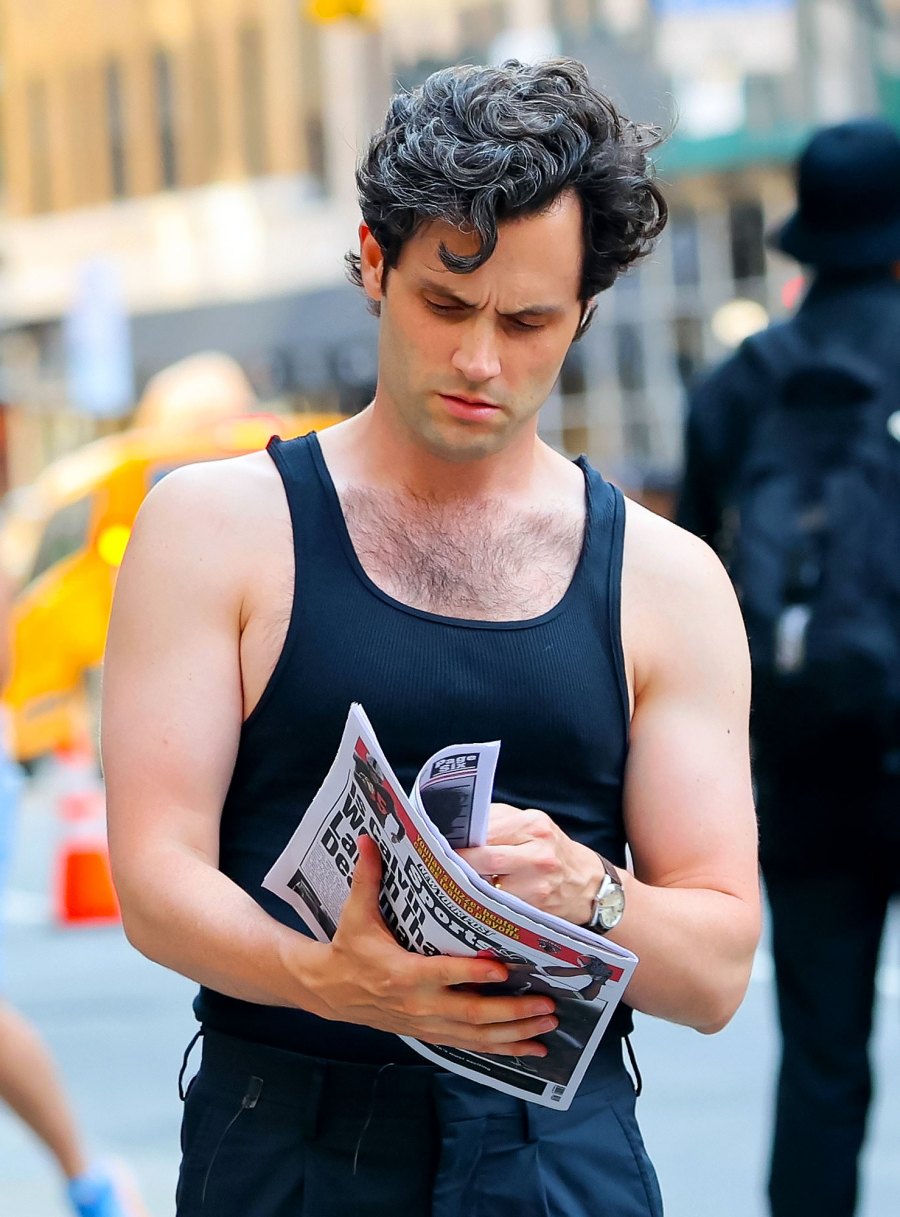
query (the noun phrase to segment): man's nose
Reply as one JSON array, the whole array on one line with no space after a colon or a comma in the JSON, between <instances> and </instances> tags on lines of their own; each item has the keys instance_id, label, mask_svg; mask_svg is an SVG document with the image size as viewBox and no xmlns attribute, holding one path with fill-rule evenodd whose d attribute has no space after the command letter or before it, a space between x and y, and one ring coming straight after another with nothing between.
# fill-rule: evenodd
<instances>
[{"instance_id":1,"label":"man's nose","mask_svg":"<svg viewBox=\"0 0 900 1217\"><path fill-rule=\"evenodd\" d=\"M452 360L452 366L471 384L483 383L498 376L501 370L501 364L496 332L489 322L479 319L479 323L465 328L460 335L460 341Z\"/></svg>"}]
</instances>

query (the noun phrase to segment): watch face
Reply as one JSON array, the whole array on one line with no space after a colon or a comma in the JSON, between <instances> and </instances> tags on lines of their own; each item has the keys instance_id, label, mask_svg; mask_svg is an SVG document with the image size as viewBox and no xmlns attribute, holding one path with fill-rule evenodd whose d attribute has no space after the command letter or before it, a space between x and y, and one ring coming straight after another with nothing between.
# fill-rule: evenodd
<instances>
[{"instance_id":1,"label":"watch face","mask_svg":"<svg viewBox=\"0 0 900 1217\"><path fill-rule=\"evenodd\" d=\"M620 887L615 886L603 896L600 906L598 920L605 929L611 929L618 925L624 912L625 902L624 893Z\"/></svg>"}]
</instances>

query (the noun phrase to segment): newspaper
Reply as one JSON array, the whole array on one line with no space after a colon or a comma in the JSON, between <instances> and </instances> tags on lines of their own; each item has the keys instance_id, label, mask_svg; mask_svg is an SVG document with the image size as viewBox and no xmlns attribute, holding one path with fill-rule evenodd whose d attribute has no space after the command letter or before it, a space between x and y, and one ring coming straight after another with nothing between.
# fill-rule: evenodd
<instances>
[{"instance_id":1,"label":"newspaper","mask_svg":"<svg viewBox=\"0 0 900 1217\"><path fill-rule=\"evenodd\" d=\"M265 878L264 886L294 906L319 941L332 939L350 886L359 836L367 833L378 845L384 865L381 910L386 923L404 949L427 955L468 955L500 959L510 972L507 982L486 986L485 992L550 995L556 1003L557 1029L538 1037L548 1048L546 1057L508 1057L439 1046L401 1037L429 1061L509 1094L550 1107L567 1110L638 961L633 953L587 930L546 913L495 887L475 872L452 848L484 843L499 742L448 746L425 762L407 798L382 751L361 705L352 705L335 761L290 841Z\"/></svg>"}]
</instances>

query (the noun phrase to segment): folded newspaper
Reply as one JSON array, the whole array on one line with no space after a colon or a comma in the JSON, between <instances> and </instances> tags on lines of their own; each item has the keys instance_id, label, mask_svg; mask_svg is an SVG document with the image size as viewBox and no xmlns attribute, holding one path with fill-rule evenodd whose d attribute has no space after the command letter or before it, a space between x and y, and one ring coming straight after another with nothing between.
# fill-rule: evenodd
<instances>
[{"instance_id":1,"label":"folded newspaper","mask_svg":"<svg viewBox=\"0 0 900 1217\"><path fill-rule=\"evenodd\" d=\"M470 867L454 849L485 842L499 742L453 745L435 754L423 766L408 798L394 775L361 705L353 704L335 761L292 837L264 880L264 886L294 906L320 942L332 939L349 890L360 834L368 834L378 845L385 868L380 911L402 947L421 954L492 957L502 961L509 971L508 980L485 991L552 996L559 1027L539 1037L549 1050L545 1057L507 1057L427 1044L403 1036L406 1043L434 1063L512 1095L561 1110L567 1110L638 961L633 953L587 930L549 914L492 885Z\"/></svg>"}]
</instances>

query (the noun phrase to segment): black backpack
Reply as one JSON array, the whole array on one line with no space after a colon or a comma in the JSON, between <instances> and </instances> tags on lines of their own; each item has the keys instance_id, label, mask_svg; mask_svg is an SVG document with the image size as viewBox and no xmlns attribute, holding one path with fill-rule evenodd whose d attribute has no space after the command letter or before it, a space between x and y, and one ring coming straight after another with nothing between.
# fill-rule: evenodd
<instances>
[{"instance_id":1,"label":"black backpack","mask_svg":"<svg viewBox=\"0 0 900 1217\"><path fill-rule=\"evenodd\" d=\"M753 420L735 483L727 561L740 600L749 638L753 671L753 732L758 745L823 741L845 727L895 743L900 722L900 386L850 352L769 348L756 353L768 363L775 390Z\"/></svg>"}]
</instances>

